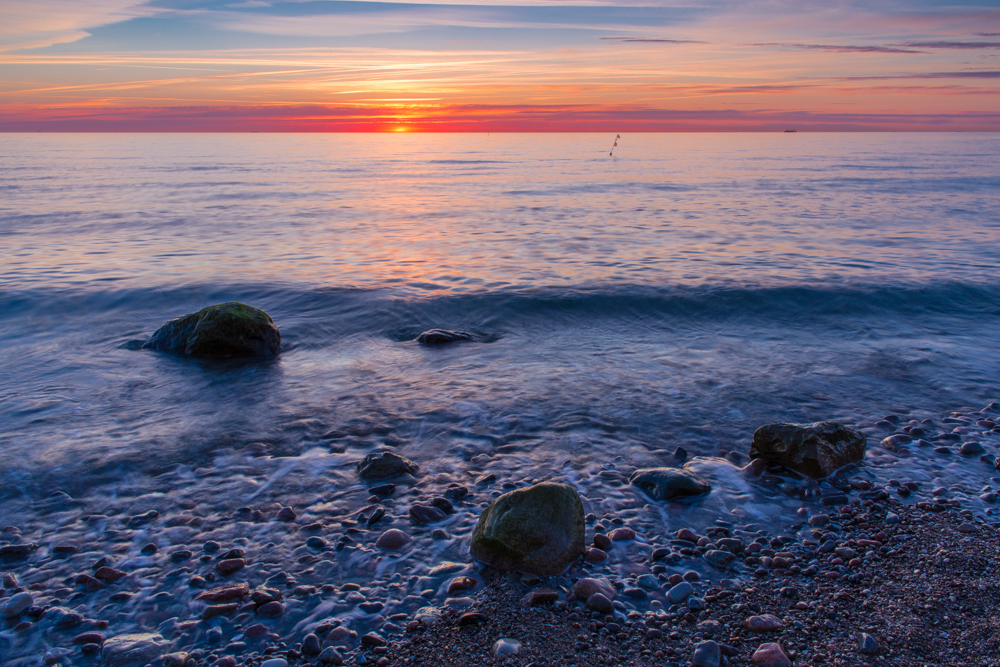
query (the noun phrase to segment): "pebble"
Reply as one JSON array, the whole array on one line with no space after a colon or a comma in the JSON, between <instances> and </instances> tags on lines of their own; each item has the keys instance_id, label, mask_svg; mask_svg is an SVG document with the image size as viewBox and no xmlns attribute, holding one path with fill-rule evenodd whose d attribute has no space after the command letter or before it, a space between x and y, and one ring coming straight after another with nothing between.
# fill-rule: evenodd
<instances>
[{"instance_id":1,"label":"pebble","mask_svg":"<svg viewBox=\"0 0 1000 667\"><path fill-rule=\"evenodd\" d=\"M120 635L109 639L104 642L102 654L103 664L108 667L131 667L137 663L140 665L154 662L165 653L169 645L160 634L146 633Z\"/></svg>"},{"instance_id":2,"label":"pebble","mask_svg":"<svg viewBox=\"0 0 1000 667\"><path fill-rule=\"evenodd\" d=\"M288 663L285 659L281 658L271 658L261 663L260 667L288 667Z\"/></svg>"},{"instance_id":3,"label":"pebble","mask_svg":"<svg viewBox=\"0 0 1000 667\"><path fill-rule=\"evenodd\" d=\"M14 573L6 573L3 577L2 586L7 589L14 588L18 588L18 582L16 577Z\"/></svg>"},{"instance_id":4,"label":"pebble","mask_svg":"<svg viewBox=\"0 0 1000 667\"><path fill-rule=\"evenodd\" d=\"M453 579L449 584L447 590L447 594L450 596L457 592L468 590L473 588L478 584L477 580L467 576L461 576Z\"/></svg>"},{"instance_id":5,"label":"pebble","mask_svg":"<svg viewBox=\"0 0 1000 667\"><path fill-rule=\"evenodd\" d=\"M103 566L95 570L94 577L108 583L114 583L127 576L125 572L107 566Z\"/></svg>"},{"instance_id":6,"label":"pebble","mask_svg":"<svg viewBox=\"0 0 1000 667\"><path fill-rule=\"evenodd\" d=\"M26 592L22 592L16 594L9 598L0 610L0 614L9 618L17 616L33 604L33 598L31 594Z\"/></svg>"},{"instance_id":7,"label":"pebble","mask_svg":"<svg viewBox=\"0 0 1000 667\"><path fill-rule=\"evenodd\" d=\"M588 598L587 599L586 604L587 608L606 614L610 614L614 612L614 606L610 599L601 593L595 593Z\"/></svg>"},{"instance_id":8,"label":"pebble","mask_svg":"<svg viewBox=\"0 0 1000 667\"><path fill-rule=\"evenodd\" d=\"M726 551L713 549L705 552L704 559L712 565L721 568L726 567L733 563L736 558L734 554Z\"/></svg>"},{"instance_id":9,"label":"pebble","mask_svg":"<svg viewBox=\"0 0 1000 667\"><path fill-rule=\"evenodd\" d=\"M339 651L334 647L331 646L324 649L317 658L318 663L324 665L330 665L338 667L344 664L343 658Z\"/></svg>"},{"instance_id":10,"label":"pebble","mask_svg":"<svg viewBox=\"0 0 1000 667\"><path fill-rule=\"evenodd\" d=\"M607 557L607 553L599 548L592 548L587 550L584 556L584 560L591 563L603 562Z\"/></svg>"},{"instance_id":11,"label":"pebble","mask_svg":"<svg viewBox=\"0 0 1000 667\"><path fill-rule=\"evenodd\" d=\"M559 594L557 591L548 589L539 589L528 592L528 594L521 598L521 606L530 607L548 603L553 603L559 600Z\"/></svg>"},{"instance_id":12,"label":"pebble","mask_svg":"<svg viewBox=\"0 0 1000 667\"><path fill-rule=\"evenodd\" d=\"M616 589L608 580L595 578L583 578L576 582L571 590L578 600L587 600L594 594L599 593L609 600L613 600L616 595Z\"/></svg>"},{"instance_id":13,"label":"pebble","mask_svg":"<svg viewBox=\"0 0 1000 667\"><path fill-rule=\"evenodd\" d=\"M957 530L962 533L973 533L977 532L977 528L974 524L968 523L963 523L958 526Z\"/></svg>"},{"instance_id":14,"label":"pebble","mask_svg":"<svg viewBox=\"0 0 1000 667\"><path fill-rule=\"evenodd\" d=\"M376 547L391 550L398 549L411 541L410 536L401 530L395 529L389 529L380 535L376 542Z\"/></svg>"},{"instance_id":15,"label":"pebble","mask_svg":"<svg viewBox=\"0 0 1000 667\"><path fill-rule=\"evenodd\" d=\"M246 560L242 558L233 558L220 561L216 566L217 571L224 576L231 574L245 567L246 563Z\"/></svg>"},{"instance_id":16,"label":"pebble","mask_svg":"<svg viewBox=\"0 0 1000 667\"><path fill-rule=\"evenodd\" d=\"M699 538L695 532L687 528L683 528L678 530L676 536L680 540L681 540L693 543L697 543L699 540Z\"/></svg>"},{"instance_id":17,"label":"pebble","mask_svg":"<svg viewBox=\"0 0 1000 667\"><path fill-rule=\"evenodd\" d=\"M495 657L503 657L515 655L519 653L521 649L521 642L515 639L509 638L501 638L493 645L492 652Z\"/></svg>"},{"instance_id":18,"label":"pebble","mask_svg":"<svg viewBox=\"0 0 1000 667\"><path fill-rule=\"evenodd\" d=\"M772 632L781 629L783 625L782 621L774 615L766 614L767 615L751 616L744 621L744 627L754 632Z\"/></svg>"},{"instance_id":19,"label":"pebble","mask_svg":"<svg viewBox=\"0 0 1000 667\"><path fill-rule=\"evenodd\" d=\"M964 455L971 455L982 454L987 450L978 442L966 442L960 448L960 453Z\"/></svg>"},{"instance_id":20,"label":"pebble","mask_svg":"<svg viewBox=\"0 0 1000 667\"><path fill-rule=\"evenodd\" d=\"M283 611L283 604L277 601L272 601L261 605L258 609L258 613L264 616L268 616L272 617L280 615Z\"/></svg>"},{"instance_id":21,"label":"pebble","mask_svg":"<svg viewBox=\"0 0 1000 667\"><path fill-rule=\"evenodd\" d=\"M764 643L754 653L751 658L752 663L764 667L792 667L792 662L782 648L779 643Z\"/></svg>"},{"instance_id":22,"label":"pebble","mask_svg":"<svg viewBox=\"0 0 1000 667\"><path fill-rule=\"evenodd\" d=\"M445 512L437 507L430 506L430 505L415 504L410 507L409 514L412 520L418 524L425 524L440 521L446 518Z\"/></svg>"},{"instance_id":23,"label":"pebble","mask_svg":"<svg viewBox=\"0 0 1000 667\"><path fill-rule=\"evenodd\" d=\"M621 527L610 532L608 536L612 541L620 541L631 540L635 538L635 532L631 528L625 527Z\"/></svg>"},{"instance_id":24,"label":"pebble","mask_svg":"<svg viewBox=\"0 0 1000 667\"><path fill-rule=\"evenodd\" d=\"M876 640L869 634L862 632L858 634L859 651L864 654L869 655L875 655L878 651L878 646Z\"/></svg>"},{"instance_id":25,"label":"pebble","mask_svg":"<svg viewBox=\"0 0 1000 667\"><path fill-rule=\"evenodd\" d=\"M361 641L362 645L376 647L386 646L386 641L378 635L374 633L367 633L361 637ZM470 614L466 614L461 617L470 616ZM462 625L460 618L459 625Z\"/></svg>"},{"instance_id":26,"label":"pebble","mask_svg":"<svg viewBox=\"0 0 1000 667\"><path fill-rule=\"evenodd\" d=\"M301 646L301 653L305 656L317 656L321 653L322 645L317 635L312 633L305 636Z\"/></svg>"},{"instance_id":27,"label":"pebble","mask_svg":"<svg viewBox=\"0 0 1000 667\"><path fill-rule=\"evenodd\" d=\"M693 586L689 583L683 582L677 584L667 591L666 596L668 601L672 604L679 604L685 601L694 591Z\"/></svg>"},{"instance_id":28,"label":"pebble","mask_svg":"<svg viewBox=\"0 0 1000 667\"><path fill-rule=\"evenodd\" d=\"M611 538L606 535L601 533L597 533L594 537L593 542L595 547L600 550L607 551L611 547L612 543Z\"/></svg>"},{"instance_id":29,"label":"pebble","mask_svg":"<svg viewBox=\"0 0 1000 667\"><path fill-rule=\"evenodd\" d=\"M691 663L691 667L719 667L721 659L721 653L719 645L713 640L699 642L695 647Z\"/></svg>"}]
</instances>

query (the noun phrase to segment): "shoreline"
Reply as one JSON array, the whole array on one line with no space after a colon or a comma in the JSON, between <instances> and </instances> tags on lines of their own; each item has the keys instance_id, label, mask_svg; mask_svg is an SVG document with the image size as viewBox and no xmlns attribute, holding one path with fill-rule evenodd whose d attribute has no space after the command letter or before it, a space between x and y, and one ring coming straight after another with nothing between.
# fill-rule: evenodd
<instances>
[{"instance_id":1,"label":"shoreline","mask_svg":"<svg viewBox=\"0 0 1000 667\"><path fill-rule=\"evenodd\" d=\"M609 616L587 610L580 601L572 601L571 579L550 586L559 593L560 602L524 609L522 597L539 588L497 574L466 612L454 611L435 625L420 624L407 638L388 647L388 664L468 666L481 665L688 665L699 641L716 641L729 665L783 664L780 660L755 662L752 655L764 644L779 643L792 664L875 665L879 664L978 666L1000 662L999 623L994 616L1000 597L995 571L1000 564L1000 529L988 523L970 523L969 511L934 504L924 509L887 499L851 503L851 512L867 518L870 529L885 533L885 541L857 539L851 527L825 554L816 552L822 545L796 542L781 547L793 564L818 560L824 567L811 577L798 574L764 566L756 555L743 559L751 570L737 576L719 569L719 581L692 581L693 595L705 605L699 612L680 605L652 613ZM517 657L495 658L490 649L502 636L520 640L523 646ZM836 550L849 549L861 560L844 575L828 563L838 558ZM755 632L744 626L748 618L774 615L782 626L776 630ZM474 627L458 628L462 612L484 613L486 621ZM874 639L863 652L862 632Z\"/></svg>"},{"instance_id":2,"label":"shoreline","mask_svg":"<svg viewBox=\"0 0 1000 667\"><path fill-rule=\"evenodd\" d=\"M1000 524L992 505L1000 478L989 458L937 451L981 442L994 452L997 403L983 410L942 418L938 436L928 422L881 421L874 427L897 434L869 444L865 465L849 467L820 482L774 474L752 476L730 459L695 457L715 475L712 494L692 504L654 501L626 483L617 467L605 465L574 482L584 489L586 542L604 550L607 558L577 560L561 577L503 574L470 558L468 539L481 511L502 492L540 481L510 476L500 455L474 458L459 475L421 471L394 480L336 485L360 458L356 452L333 451L294 458L273 458L262 444L220 453L214 466L148 478L132 477L76 500L59 491L43 499L5 502L0 537L0 663L14 667L43 664L122 667L292 667L326 665L625 665L687 666L703 641L698 667L787 663L751 661L760 644L779 642L792 665L979 665L1000 663L1000 646L991 612L1000 602L1000 589L992 580L1000 560ZM928 475L885 480L885 476L919 467L885 468L886 461L937 456L967 468L966 481L937 487L928 457ZM597 579L608 593L607 609L593 613L574 597L580 579ZM490 656L497 639L521 641L520 653L501 659ZM763 617L778 628L758 633L742 627L750 616ZM871 636L876 653L860 653L859 632ZM523 607L521 599L539 589L537 606ZM567 463L558 476L581 475ZM744 508L729 502L754 497ZM716 650L726 661L711 662Z\"/></svg>"}]
</instances>

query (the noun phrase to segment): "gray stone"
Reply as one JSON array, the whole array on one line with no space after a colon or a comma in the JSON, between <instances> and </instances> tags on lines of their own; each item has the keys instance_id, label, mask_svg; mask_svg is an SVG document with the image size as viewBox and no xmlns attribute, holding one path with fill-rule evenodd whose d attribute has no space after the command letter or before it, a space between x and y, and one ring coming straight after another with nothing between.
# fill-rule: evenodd
<instances>
[{"instance_id":1,"label":"gray stone","mask_svg":"<svg viewBox=\"0 0 1000 667\"><path fill-rule=\"evenodd\" d=\"M406 458L390 452L368 454L357 465L358 475L364 480L385 479L404 474L414 474L420 469L417 465Z\"/></svg>"},{"instance_id":2,"label":"gray stone","mask_svg":"<svg viewBox=\"0 0 1000 667\"><path fill-rule=\"evenodd\" d=\"M159 328L143 348L197 357L256 356L272 356L279 353L281 340L279 329L268 314L261 310L238 302L230 302L205 308L198 312L171 320Z\"/></svg>"},{"instance_id":3,"label":"gray stone","mask_svg":"<svg viewBox=\"0 0 1000 667\"><path fill-rule=\"evenodd\" d=\"M409 514L412 520L418 524L425 524L440 521L446 519L446 513L439 508L427 505L415 504L410 507Z\"/></svg>"},{"instance_id":4,"label":"gray stone","mask_svg":"<svg viewBox=\"0 0 1000 667\"><path fill-rule=\"evenodd\" d=\"M376 546L380 548L392 550L398 549L410 542L411 538L403 531L396 529L390 529L381 534L376 541Z\"/></svg>"},{"instance_id":5,"label":"gray stone","mask_svg":"<svg viewBox=\"0 0 1000 667\"><path fill-rule=\"evenodd\" d=\"M33 598L31 594L26 592L21 592L14 595L5 601L0 609L0 614L6 617L12 617L17 616L26 609L33 604Z\"/></svg>"},{"instance_id":6,"label":"gray stone","mask_svg":"<svg viewBox=\"0 0 1000 667\"><path fill-rule=\"evenodd\" d=\"M155 660L165 653L169 645L161 635L149 633L119 635L104 641L102 654L103 662L108 667L140 667Z\"/></svg>"},{"instance_id":7,"label":"gray stone","mask_svg":"<svg viewBox=\"0 0 1000 667\"><path fill-rule=\"evenodd\" d=\"M869 634L862 632L858 634L859 649L861 653L869 655L874 655L878 653L878 646L876 640Z\"/></svg>"},{"instance_id":8,"label":"gray stone","mask_svg":"<svg viewBox=\"0 0 1000 667\"><path fill-rule=\"evenodd\" d=\"M683 602L692 594L694 590L692 585L687 582L681 582L669 589L666 594L668 601L672 604L679 604Z\"/></svg>"},{"instance_id":9,"label":"gray stone","mask_svg":"<svg viewBox=\"0 0 1000 667\"><path fill-rule=\"evenodd\" d=\"M689 470L678 468L653 468L636 470L629 479L630 484L637 486L653 499L660 500L700 496L707 494L712 490L709 483Z\"/></svg>"},{"instance_id":10,"label":"gray stone","mask_svg":"<svg viewBox=\"0 0 1000 667\"><path fill-rule=\"evenodd\" d=\"M473 532L470 549L471 555L481 561L503 570L515 570L542 575L559 575L575 560L585 553L585 529L583 505L578 493L572 486L546 482L506 493L494 500L482 513Z\"/></svg>"},{"instance_id":11,"label":"gray stone","mask_svg":"<svg viewBox=\"0 0 1000 667\"><path fill-rule=\"evenodd\" d=\"M581 600L586 600L595 593L600 593L610 600L614 600L617 591L611 582L606 579L600 578L584 578L577 581L573 586L571 590L574 596Z\"/></svg>"},{"instance_id":12,"label":"gray stone","mask_svg":"<svg viewBox=\"0 0 1000 667\"><path fill-rule=\"evenodd\" d=\"M691 663L692 667L719 667L721 659L721 653L719 645L714 641L709 640L698 643L695 648Z\"/></svg>"},{"instance_id":13,"label":"gray stone","mask_svg":"<svg viewBox=\"0 0 1000 667\"><path fill-rule=\"evenodd\" d=\"M338 667L344 664L343 657L337 649L331 646L324 649L319 655L317 659L318 662L323 665L330 665Z\"/></svg>"},{"instance_id":14,"label":"gray stone","mask_svg":"<svg viewBox=\"0 0 1000 667\"><path fill-rule=\"evenodd\" d=\"M721 568L727 567L733 563L737 556L729 552L721 550L714 549L705 552L704 559L712 565Z\"/></svg>"},{"instance_id":15,"label":"gray stone","mask_svg":"<svg viewBox=\"0 0 1000 667\"><path fill-rule=\"evenodd\" d=\"M606 614L610 614L614 612L614 605L607 597L600 593L595 593L586 600L586 605L589 609Z\"/></svg>"},{"instance_id":16,"label":"gray stone","mask_svg":"<svg viewBox=\"0 0 1000 667\"><path fill-rule=\"evenodd\" d=\"M321 653L322 645L317 635L310 633L304 639L301 646L301 653L306 656L317 656Z\"/></svg>"},{"instance_id":17,"label":"gray stone","mask_svg":"<svg viewBox=\"0 0 1000 667\"><path fill-rule=\"evenodd\" d=\"M755 431L749 455L751 459L763 459L769 463L781 465L812 478L820 478L828 476L841 467L863 460L866 447L866 438L864 434L835 422L818 422L810 425L779 423L762 426Z\"/></svg>"},{"instance_id":18,"label":"gray stone","mask_svg":"<svg viewBox=\"0 0 1000 667\"><path fill-rule=\"evenodd\" d=\"M963 455L971 455L982 454L987 450L978 442L965 442L960 448L960 453Z\"/></svg>"}]
</instances>

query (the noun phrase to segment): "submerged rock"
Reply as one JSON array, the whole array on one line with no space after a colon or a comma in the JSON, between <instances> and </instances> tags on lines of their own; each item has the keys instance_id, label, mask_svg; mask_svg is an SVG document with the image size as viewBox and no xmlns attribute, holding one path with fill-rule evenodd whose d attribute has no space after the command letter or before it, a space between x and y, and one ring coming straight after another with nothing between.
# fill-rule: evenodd
<instances>
[{"instance_id":1,"label":"submerged rock","mask_svg":"<svg viewBox=\"0 0 1000 667\"><path fill-rule=\"evenodd\" d=\"M268 314L261 310L238 302L230 302L205 308L195 313L170 320L158 329L142 348L181 354L192 357L237 357L272 356L279 353L281 341L279 329Z\"/></svg>"},{"instance_id":2,"label":"submerged rock","mask_svg":"<svg viewBox=\"0 0 1000 667\"><path fill-rule=\"evenodd\" d=\"M542 575L556 575L561 573L575 560L585 553L585 530L583 506L579 494L569 485L546 482L529 487L508 492L495 499L482 513L473 532L470 549L471 554L481 561L503 570L515 570Z\"/></svg>"},{"instance_id":3,"label":"submerged rock","mask_svg":"<svg viewBox=\"0 0 1000 667\"><path fill-rule=\"evenodd\" d=\"M865 456L866 438L864 434L835 422L819 422L809 425L780 423L761 426L754 434L749 456L762 459L769 463L781 465L811 478L820 478L828 476L841 467L860 461Z\"/></svg>"},{"instance_id":4,"label":"submerged rock","mask_svg":"<svg viewBox=\"0 0 1000 667\"><path fill-rule=\"evenodd\" d=\"M369 480L385 479L404 474L414 474L420 469L417 465L408 459L390 452L368 454L357 465L357 472L362 479Z\"/></svg>"},{"instance_id":5,"label":"submerged rock","mask_svg":"<svg viewBox=\"0 0 1000 667\"><path fill-rule=\"evenodd\" d=\"M637 470L632 474L629 480L630 484L637 486L653 499L660 500L667 500L675 498L692 497L707 494L712 490L709 483L697 475L685 469L675 468L654 468Z\"/></svg>"},{"instance_id":6,"label":"submerged rock","mask_svg":"<svg viewBox=\"0 0 1000 667\"><path fill-rule=\"evenodd\" d=\"M147 633L118 635L104 642L102 653L103 663L109 667L130 667L134 665L138 667L153 662L167 651L169 645L163 637L157 634Z\"/></svg>"},{"instance_id":7,"label":"submerged rock","mask_svg":"<svg viewBox=\"0 0 1000 667\"><path fill-rule=\"evenodd\" d=\"M419 343L427 345L438 345L464 341L471 341L476 339L475 335L469 332L438 329L431 329L420 334L417 339Z\"/></svg>"}]
</instances>

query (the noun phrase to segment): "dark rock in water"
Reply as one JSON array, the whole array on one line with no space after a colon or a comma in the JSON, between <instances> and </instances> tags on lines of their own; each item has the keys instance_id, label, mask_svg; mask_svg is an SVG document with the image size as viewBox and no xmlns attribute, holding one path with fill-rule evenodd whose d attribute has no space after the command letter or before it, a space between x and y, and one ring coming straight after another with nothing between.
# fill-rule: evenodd
<instances>
[{"instance_id":1,"label":"dark rock in water","mask_svg":"<svg viewBox=\"0 0 1000 667\"><path fill-rule=\"evenodd\" d=\"M652 499L665 500L676 498L697 496L709 493L711 489L710 484L698 476L688 470L675 468L655 468L638 470L633 473L629 480L631 484L640 488L648 494Z\"/></svg>"},{"instance_id":2,"label":"dark rock in water","mask_svg":"<svg viewBox=\"0 0 1000 667\"><path fill-rule=\"evenodd\" d=\"M714 566L721 568L727 567L736 559L735 555L726 551L712 549L705 552L703 557L708 562Z\"/></svg>"},{"instance_id":3,"label":"dark rock in water","mask_svg":"<svg viewBox=\"0 0 1000 667\"><path fill-rule=\"evenodd\" d=\"M787 424L783 423L765 425L757 429L754 435L749 457L762 459L770 463L781 465L812 478L819 478L828 476L841 467L863 460L866 447L866 438L864 434L834 422L818 422L810 425Z\"/></svg>"},{"instance_id":4,"label":"dark rock in water","mask_svg":"<svg viewBox=\"0 0 1000 667\"><path fill-rule=\"evenodd\" d=\"M388 452L370 454L357 464L357 471L360 477L367 480L389 478L403 474L414 474L420 469L417 465L404 457Z\"/></svg>"},{"instance_id":5,"label":"dark rock in water","mask_svg":"<svg viewBox=\"0 0 1000 667\"><path fill-rule=\"evenodd\" d=\"M579 495L573 487L563 484L546 482L502 494L482 512L473 533L469 552L476 558L502 570L516 570L541 575L556 575L561 573L575 560L585 553L585 529L583 505Z\"/></svg>"},{"instance_id":6,"label":"dark rock in water","mask_svg":"<svg viewBox=\"0 0 1000 667\"><path fill-rule=\"evenodd\" d=\"M0 558L7 558L11 559L22 558L29 554L38 546L33 543L23 543L19 544L7 545L0 547Z\"/></svg>"},{"instance_id":7,"label":"dark rock in water","mask_svg":"<svg viewBox=\"0 0 1000 667\"><path fill-rule=\"evenodd\" d=\"M614 607L612 602L607 597L600 593L595 593L587 599L586 604L587 608L605 614L610 614L614 612Z\"/></svg>"},{"instance_id":8,"label":"dark rock in water","mask_svg":"<svg viewBox=\"0 0 1000 667\"><path fill-rule=\"evenodd\" d=\"M475 335L468 332L437 329L431 329L420 334L417 340L419 343L429 345L438 345L463 341L471 341L476 339Z\"/></svg>"},{"instance_id":9,"label":"dark rock in water","mask_svg":"<svg viewBox=\"0 0 1000 667\"><path fill-rule=\"evenodd\" d=\"M205 308L198 312L171 320L159 328L148 342L143 345L143 349L150 349L196 357L237 357L272 356L279 353L281 340L279 330L269 315L263 311L238 302L230 302Z\"/></svg>"}]
</instances>

